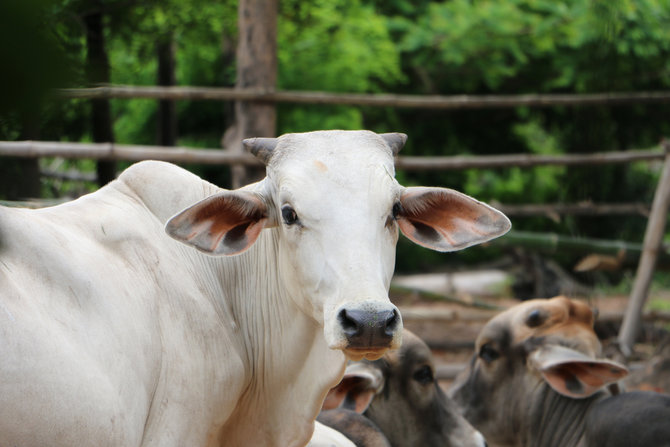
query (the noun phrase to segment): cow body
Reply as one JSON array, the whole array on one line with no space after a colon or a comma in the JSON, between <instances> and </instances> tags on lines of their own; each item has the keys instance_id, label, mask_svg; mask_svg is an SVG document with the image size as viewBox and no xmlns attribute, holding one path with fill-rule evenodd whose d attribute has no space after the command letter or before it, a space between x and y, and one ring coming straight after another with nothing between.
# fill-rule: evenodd
<instances>
[{"instance_id":1,"label":"cow body","mask_svg":"<svg viewBox=\"0 0 670 447\"><path fill-rule=\"evenodd\" d=\"M173 165L160 162L143 162L130 167L114 182L94 193L58 207L34 210L0 208L0 445L234 446L239 445L294 446L307 444L326 391L340 380L347 358L376 358L399 344L402 322L387 297L399 219L411 230L413 218L391 209L405 195L392 177L392 138L385 139L370 132L325 132L281 138L274 157L272 147L254 148L268 165L268 178L237 191L222 190ZM490 227L489 238L507 230L504 220ZM488 224L498 213L482 204ZM486 239L478 235L465 244Z\"/></svg>"},{"instance_id":2,"label":"cow body","mask_svg":"<svg viewBox=\"0 0 670 447\"><path fill-rule=\"evenodd\" d=\"M426 343L410 331L404 330L403 345L398 351L390 351L378 360L353 363L347 367L343 380L329 393L324 406L328 408L338 404L340 408L323 410L317 420L340 431L362 447L382 447L386 446L403 447L419 446L432 447L482 447L486 445L483 436L461 416L457 407L446 395L435 379L435 367L432 354Z\"/></svg>"},{"instance_id":3,"label":"cow body","mask_svg":"<svg viewBox=\"0 0 670 447\"><path fill-rule=\"evenodd\" d=\"M478 336L475 353L469 367L450 390L450 394L462 408L464 416L483 433L489 443L496 446L561 447L608 447L670 445L670 431L666 421L670 419L670 397L653 393L628 393L612 395L608 386L625 376L626 369L617 363L599 358L600 344L593 329L593 314L585 303L561 297L548 300L531 300L502 312L487 323Z\"/></svg>"},{"instance_id":4,"label":"cow body","mask_svg":"<svg viewBox=\"0 0 670 447\"><path fill-rule=\"evenodd\" d=\"M301 436L285 438L287 433L309 433L309 425L320 404L319 396L338 379L344 359L341 352L327 349L320 326L292 309L273 305L267 290L273 282L240 282L240 278L252 275L251 264L266 275L273 270L272 240L264 238L244 257L211 258L165 237L162 227L170 215L218 190L172 165L143 163L124 173L119 181L95 194L63 207L33 211L3 209L1 266L2 372L0 387L0 445L203 445L221 442L227 445L291 445L302 443ZM133 181L154 180L157 193L177 202L163 209L145 205L152 198L138 196ZM291 402L294 395L315 395L313 406L298 410L272 407L275 402ZM334 366L331 374L307 375L299 381L296 363L308 371L326 363ZM246 325L252 313L267 314L268 324ZM312 340L312 346L300 345L300 349L280 341ZM269 364L272 368L257 377L255 370ZM40 429L25 422L38 417ZM213 301L212 296L226 297L225 301ZM271 318L291 324L272 324ZM292 398L276 400L282 393ZM280 416L296 412L292 419ZM219 274L231 281L216 280Z\"/></svg>"}]
</instances>

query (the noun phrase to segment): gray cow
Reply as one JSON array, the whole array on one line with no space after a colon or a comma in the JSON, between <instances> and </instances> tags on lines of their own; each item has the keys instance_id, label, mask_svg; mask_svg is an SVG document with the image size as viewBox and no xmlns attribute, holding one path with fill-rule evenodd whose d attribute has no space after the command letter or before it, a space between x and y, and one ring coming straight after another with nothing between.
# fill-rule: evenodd
<instances>
[{"instance_id":1,"label":"gray cow","mask_svg":"<svg viewBox=\"0 0 670 447\"><path fill-rule=\"evenodd\" d=\"M653 393L634 392L613 395L607 387L628 374L626 368L614 362L597 358L601 347L593 328L594 315L584 302L557 297L549 300L531 300L513 307L491 319L482 330L476 342L476 350L469 367L451 389L449 394L462 408L465 417L482 432L490 444L498 446L559 447L601 447L670 446L670 396Z\"/></svg>"},{"instance_id":2,"label":"gray cow","mask_svg":"<svg viewBox=\"0 0 670 447\"><path fill-rule=\"evenodd\" d=\"M408 330L403 330L403 346L398 350L388 352L380 360L351 363L347 368L342 382L328 394L324 408L330 408L341 404L340 408L324 411L319 415L319 421L340 431L361 447L411 446L482 447L486 445L483 437L460 415L457 407L444 393L435 379L435 367L431 352L425 342Z\"/></svg>"}]
</instances>

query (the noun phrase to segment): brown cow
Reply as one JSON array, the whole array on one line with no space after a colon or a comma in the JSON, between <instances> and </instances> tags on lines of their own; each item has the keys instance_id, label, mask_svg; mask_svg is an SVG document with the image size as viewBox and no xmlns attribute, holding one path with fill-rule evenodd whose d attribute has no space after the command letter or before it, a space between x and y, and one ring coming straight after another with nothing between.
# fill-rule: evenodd
<instances>
[{"instance_id":1,"label":"brown cow","mask_svg":"<svg viewBox=\"0 0 670 447\"><path fill-rule=\"evenodd\" d=\"M328 394L324 408L331 408L343 402L341 408L322 412L318 420L344 434L358 446L406 446L485 447L484 438L460 415L457 407L444 393L435 379L432 353L424 341L408 330L403 330L403 347L388 353L378 360L349 363L342 382Z\"/></svg>"},{"instance_id":2,"label":"brown cow","mask_svg":"<svg viewBox=\"0 0 670 447\"><path fill-rule=\"evenodd\" d=\"M628 374L626 368L612 361L598 359L601 347L593 328L594 315L585 303L560 297L547 300L531 300L510 308L490 320L481 331L476 342L476 350L469 367L457 380L449 394L462 407L464 416L483 433L490 444L500 446L559 447L618 447L670 445L670 397L654 393L628 393L613 395L607 387Z\"/></svg>"}]
</instances>

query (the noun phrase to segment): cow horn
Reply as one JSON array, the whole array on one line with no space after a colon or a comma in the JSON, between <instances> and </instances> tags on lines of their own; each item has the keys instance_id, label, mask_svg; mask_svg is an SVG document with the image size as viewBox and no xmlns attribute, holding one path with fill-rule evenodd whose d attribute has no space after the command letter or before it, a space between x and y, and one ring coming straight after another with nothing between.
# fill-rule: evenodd
<instances>
[{"instance_id":1,"label":"cow horn","mask_svg":"<svg viewBox=\"0 0 670 447\"><path fill-rule=\"evenodd\" d=\"M267 165L272 156L274 150L278 142L278 138L249 138L242 141L244 148L250 152L266 165Z\"/></svg>"},{"instance_id":2,"label":"cow horn","mask_svg":"<svg viewBox=\"0 0 670 447\"><path fill-rule=\"evenodd\" d=\"M385 133L380 135L391 149L393 154L393 155L397 155L404 145L407 139L407 135L403 133Z\"/></svg>"}]
</instances>

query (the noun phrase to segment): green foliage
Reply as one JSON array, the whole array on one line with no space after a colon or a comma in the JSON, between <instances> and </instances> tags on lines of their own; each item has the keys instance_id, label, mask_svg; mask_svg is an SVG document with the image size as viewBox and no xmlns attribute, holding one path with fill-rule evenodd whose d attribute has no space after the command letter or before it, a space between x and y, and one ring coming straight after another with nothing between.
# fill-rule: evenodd
<instances>
[{"instance_id":1,"label":"green foliage","mask_svg":"<svg viewBox=\"0 0 670 447\"><path fill-rule=\"evenodd\" d=\"M540 203L550 201L555 202L566 198L561 196L561 179L566 171L566 167L546 166L541 166L531 170L517 167L508 168L502 172L491 171L471 170L466 171L466 181L463 188L469 193L483 200L495 200L505 203L513 203L522 197L524 203ZM538 120L532 120L514 125L512 129L514 133L520 140L520 144L534 154L553 155L561 153L556 137L546 131Z\"/></svg>"},{"instance_id":2,"label":"green foliage","mask_svg":"<svg viewBox=\"0 0 670 447\"><path fill-rule=\"evenodd\" d=\"M287 90L315 90L349 92L379 92L403 79L398 51L389 34L385 18L375 13L374 9L360 0L322 0L311 2L293 0L280 2L281 8L278 36L279 88ZM351 107L340 107L318 108L311 106L283 106L279 119L280 132L304 131L328 128L354 129L364 127L361 111Z\"/></svg>"},{"instance_id":3,"label":"green foliage","mask_svg":"<svg viewBox=\"0 0 670 447\"><path fill-rule=\"evenodd\" d=\"M602 71L593 65L614 55L635 58L655 58L670 51L670 29L666 26L670 17L670 10L666 0L620 1L598 0L510 0L503 2L492 0L472 2L468 0L455 0L443 3L431 3L426 14L416 21L395 17L395 28L404 30L400 45L415 66L433 67L440 72L437 81L449 81L451 91L475 91L482 88L496 90L512 88L516 91L539 91L558 88L568 88L585 92L592 83L602 83ZM628 88L631 78L618 76L607 81L613 84L610 88ZM656 62L664 72L667 86L668 61ZM635 69L626 63L628 71ZM591 70L582 70L588 65Z\"/></svg>"},{"instance_id":4,"label":"green foliage","mask_svg":"<svg viewBox=\"0 0 670 447\"><path fill-rule=\"evenodd\" d=\"M2 64L0 71L0 115L6 115L14 112L27 113L40 106L51 88L69 83L73 74L69 67L67 55L59 45L57 39L49 31L47 25L53 2L49 0L27 0L23 1L0 1L0 42L0 60Z\"/></svg>"},{"instance_id":5,"label":"green foliage","mask_svg":"<svg viewBox=\"0 0 670 447\"><path fill-rule=\"evenodd\" d=\"M110 23L110 64L112 68L112 84L155 85L157 81L157 45L163 41L172 41L176 49L176 79L178 84L202 86L233 85L235 72L233 64L224 65L225 52L234 53L234 41L236 37L236 1L207 2L202 0L179 1L171 0L135 5L130 12L133 25L123 22L123 16L112 15ZM157 102L152 100L117 100L113 102L115 121L114 131L117 141L131 144L154 144L156 136L156 126ZM187 138L191 145L217 147L224 129L223 108L220 104L211 103L179 102L179 114L185 118L180 120L180 137ZM228 47L222 49L222 42Z\"/></svg>"},{"instance_id":6,"label":"green foliage","mask_svg":"<svg viewBox=\"0 0 670 447\"><path fill-rule=\"evenodd\" d=\"M317 0L313 1L281 0L278 24L278 89L340 92L383 92L413 94L470 94L577 93L668 90L670 82L670 0ZM105 12L106 42L113 84L154 85L157 80L157 45L172 41L176 49L176 80L179 85L234 86L236 73L237 1L175 0L29 0L0 2L0 37L21 44L0 49L4 80L0 100L0 138L22 139L32 119L26 110L37 111L41 140L90 141L90 102L81 100L45 100L44 94L54 86L86 85L86 44L83 15L100 10ZM670 136L669 104L468 110L446 111L313 105L278 104L278 133L332 128L406 132L410 137L404 155L559 154L655 147L662 136ZM512 168L455 172L397 172L403 184L429 184L459 189L482 200L506 203L593 202L651 202L659 167L645 163L612 166ZM543 217L514 219L514 228L557 232L567 234L641 241L646 221L639 216L575 217L552 220ZM232 104L201 101L178 101L179 145L217 147L226 128L234 121ZM156 100L112 100L115 140L121 143L152 144L156 141ZM401 242L398 258L399 269L424 268L450 259L460 262L491 257L482 248L444 256ZM68 185L48 181L44 195L55 195ZM93 170L91 162L68 162L61 167ZM214 168L190 167L208 177ZM227 179L228 171L217 167L218 179Z\"/></svg>"}]
</instances>

